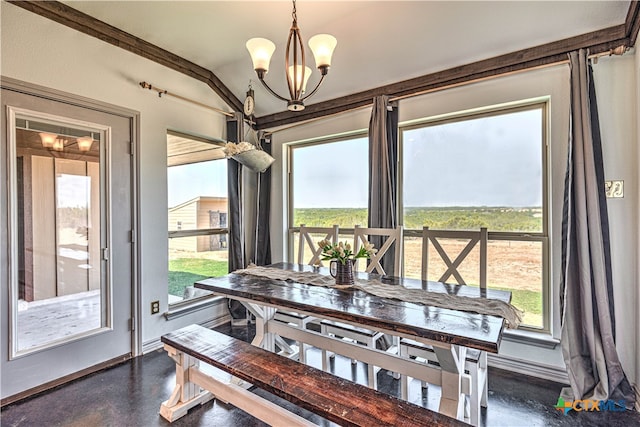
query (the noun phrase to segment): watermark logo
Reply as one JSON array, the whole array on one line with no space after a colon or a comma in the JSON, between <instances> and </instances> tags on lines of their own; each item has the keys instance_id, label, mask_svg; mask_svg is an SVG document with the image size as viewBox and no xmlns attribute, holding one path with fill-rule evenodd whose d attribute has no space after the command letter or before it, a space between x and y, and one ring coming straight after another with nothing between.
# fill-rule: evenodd
<instances>
[{"instance_id":1,"label":"watermark logo","mask_svg":"<svg viewBox=\"0 0 640 427\"><path fill-rule=\"evenodd\" d=\"M577 412L612 411L621 412L626 410L625 400L593 400L589 399L566 401L560 396L555 406L556 410L563 412L564 415L567 415L569 411L573 410Z\"/></svg>"}]
</instances>

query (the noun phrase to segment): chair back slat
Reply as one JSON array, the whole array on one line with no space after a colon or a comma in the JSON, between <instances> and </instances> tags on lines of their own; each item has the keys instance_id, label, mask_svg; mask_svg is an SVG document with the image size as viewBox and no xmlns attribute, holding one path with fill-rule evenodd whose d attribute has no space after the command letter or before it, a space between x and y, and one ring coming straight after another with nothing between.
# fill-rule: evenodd
<instances>
[{"instance_id":1,"label":"chair back slat","mask_svg":"<svg viewBox=\"0 0 640 427\"><path fill-rule=\"evenodd\" d=\"M487 228L482 228L478 231L433 230L428 227L423 227L422 238L422 280L427 280L429 268L429 246L432 245L446 266L446 269L437 281L446 282L452 275L458 283L462 285L466 284L458 269L462 263L476 246L479 244L479 287L486 290L487 280L487 249L488 233ZM466 245L453 261L442 245L440 239L451 239L468 240Z\"/></svg>"},{"instance_id":2,"label":"chair back slat","mask_svg":"<svg viewBox=\"0 0 640 427\"><path fill-rule=\"evenodd\" d=\"M297 260L298 264L319 265L323 265L321 259L320 261L321 249L317 245L317 241L314 241L312 234L318 234L324 236L322 239L335 243L338 241L339 227L337 224L330 228L316 227L308 227L304 224L300 224L300 229ZM312 256L308 261L305 261L305 246L310 249Z\"/></svg>"},{"instance_id":3,"label":"chair back slat","mask_svg":"<svg viewBox=\"0 0 640 427\"><path fill-rule=\"evenodd\" d=\"M387 274L384 269L381 262L386 253L390 250L391 246L394 245L394 276L402 276L402 262L403 230L402 226L394 228L367 228L356 225L354 229L354 251L357 253L362 246L369 241L371 236L379 236L384 239L382 244L376 253L371 257L367 266L364 271L368 273L376 273L384 275ZM358 263L356 263L356 269L358 269Z\"/></svg>"}]
</instances>

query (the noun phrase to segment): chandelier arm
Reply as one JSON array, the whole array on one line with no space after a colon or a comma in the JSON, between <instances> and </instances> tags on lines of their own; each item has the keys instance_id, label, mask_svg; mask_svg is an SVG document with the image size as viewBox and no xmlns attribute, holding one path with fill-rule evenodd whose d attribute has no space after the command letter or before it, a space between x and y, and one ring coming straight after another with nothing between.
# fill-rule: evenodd
<instances>
[{"instance_id":1,"label":"chandelier arm","mask_svg":"<svg viewBox=\"0 0 640 427\"><path fill-rule=\"evenodd\" d=\"M267 83L265 82L263 78L259 78L260 81L263 85L272 95L281 100L287 102L290 100L279 95L269 87Z\"/></svg>"},{"instance_id":2,"label":"chandelier arm","mask_svg":"<svg viewBox=\"0 0 640 427\"><path fill-rule=\"evenodd\" d=\"M308 98L314 95L319 88L323 81L326 75L327 74L322 74L321 77L316 86L310 93L301 98L301 101L303 101Z\"/></svg>"}]
</instances>

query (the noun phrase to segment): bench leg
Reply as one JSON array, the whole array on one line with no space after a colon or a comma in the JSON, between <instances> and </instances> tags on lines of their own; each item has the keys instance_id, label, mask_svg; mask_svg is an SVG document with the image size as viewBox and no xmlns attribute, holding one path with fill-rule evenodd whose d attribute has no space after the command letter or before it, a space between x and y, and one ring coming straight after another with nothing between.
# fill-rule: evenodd
<instances>
[{"instance_id":1,"label":"bench leg","mask_svg":"<svg viewBox=\"0 0 640 427\"><path fill-rule=\"evenodd\" d=\"M165 345L165 349L169 355L176 363L176 384L173 392L169 399L163 402L160 407L160 415L171 423L186 414L188 410L194 407L205 403L214 398L210 392L201 390L199 386L191 381L189 375L189 369L200 365L198 360L179 351L169 346Z\"/></svg>"}]
</instances>

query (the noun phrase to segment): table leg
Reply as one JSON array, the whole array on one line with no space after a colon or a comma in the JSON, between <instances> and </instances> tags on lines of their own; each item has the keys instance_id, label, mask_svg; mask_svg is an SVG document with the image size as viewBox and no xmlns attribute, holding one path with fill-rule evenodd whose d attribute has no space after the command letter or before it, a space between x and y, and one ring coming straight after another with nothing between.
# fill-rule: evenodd
<instances>
[{"instance_id":1,"label":"table leg","mask_svg":"<svg viewBox=\"0 0 640 427\"><path fill-rule=\"evenodd\" d=\"M456 346L452 346L446 348L433 346L441 368L441 388L442 392L440 401L439 412L458 419L464 420L464 411L465 397L462 391L462 375L464 375L464 363L466 356L466 347ZM477 391L471 390L472 393Z\"/></svg>"},{"instance_id":2,"label":"table leg","mask_svg":"<svg viewBox=\"0 0 640 427\"><path fill-rule=\"evenodd\" d=\"M275 351L275 338L274 334L268 332L268 323L274 318L276 311L275 307L261 306L247 302L243 302L243 305L256 317L256 334L252 342L252 345L258 346L270 351Z\"/></svg>"}]
</instances>

